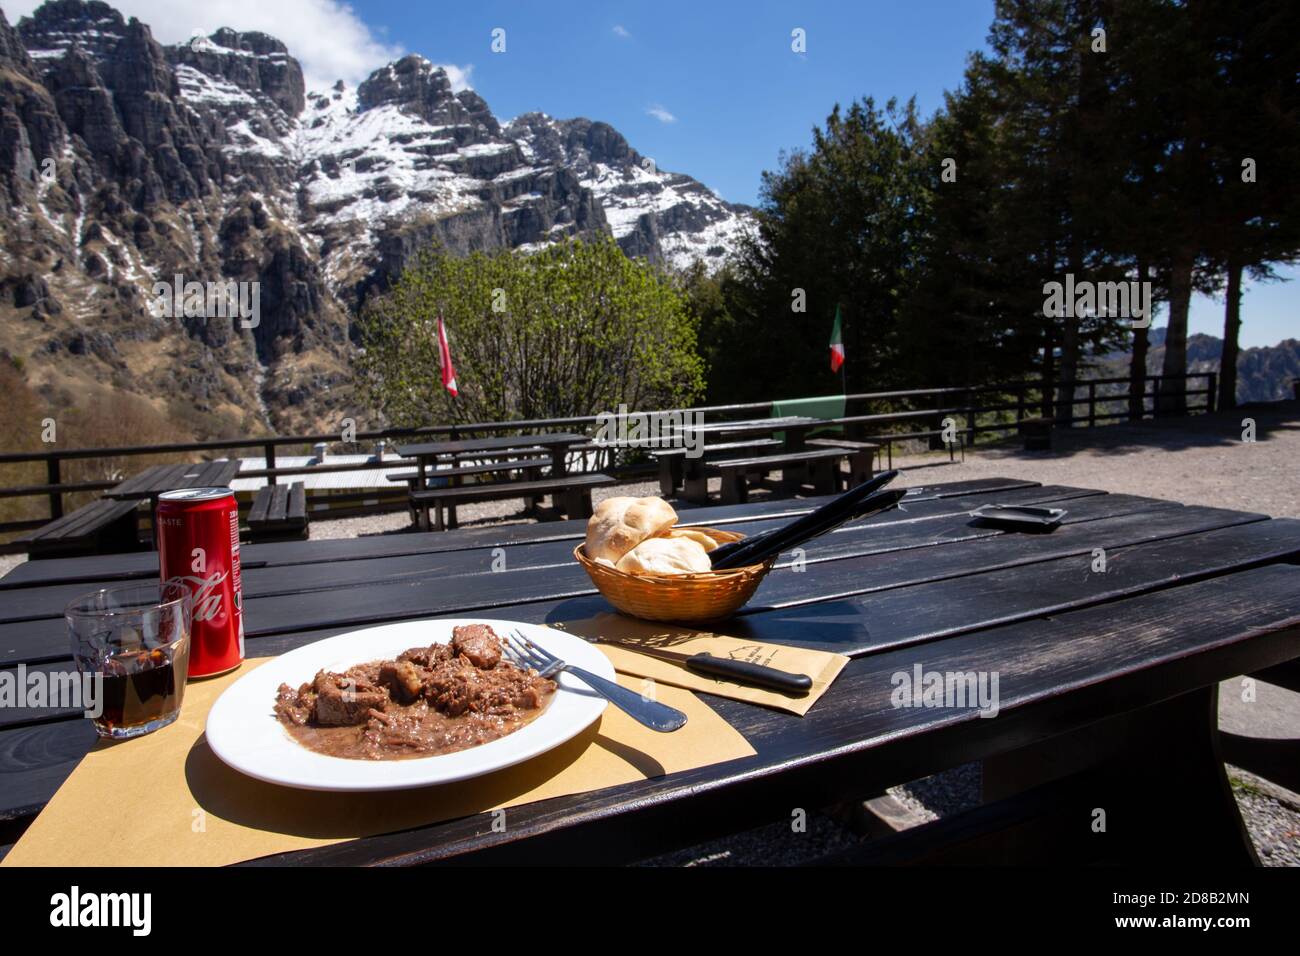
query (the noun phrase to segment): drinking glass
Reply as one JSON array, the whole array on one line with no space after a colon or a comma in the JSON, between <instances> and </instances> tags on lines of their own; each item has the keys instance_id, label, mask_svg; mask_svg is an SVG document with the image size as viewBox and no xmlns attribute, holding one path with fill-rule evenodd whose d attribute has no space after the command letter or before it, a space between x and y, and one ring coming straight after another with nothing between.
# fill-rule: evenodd
<instances>
[{"instance_id":1,"label":"drinking glass","mask_svg":"<svg viewBox=\"0 0 1300 956\"><path fill-rule=\"evenodd\" d=\"M99 736L115 739L135 738L171 724L179 715L188 671L192 600L189 589L182 583L149 583L106 588L75 598L65 609L74 659L81 674L90 675L97 697L89 711Z\"/></svg>"}]
</instances>

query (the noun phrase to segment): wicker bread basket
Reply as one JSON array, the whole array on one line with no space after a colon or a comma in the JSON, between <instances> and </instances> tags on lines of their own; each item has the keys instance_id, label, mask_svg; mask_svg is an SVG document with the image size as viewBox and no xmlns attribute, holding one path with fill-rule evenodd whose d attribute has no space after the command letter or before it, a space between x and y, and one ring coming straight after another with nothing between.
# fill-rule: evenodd
<instances>
[{"instance_id":1,"label":"wicker bread basket","mask_svg":"<svg viewBox=\"0 0 1300 956\"><path fill-rule=\"evenodd\" d=\"M763 563L734 569L677 575L622 572L587 558L584 544L574 549L574 557L586 571L602 595L619 610L631 616L647 620L690 623L712 622L729 617L748 601L774 562L775 557ZM696 527L722 544L744 539L742 534L703 527Z\"/></svg>"}]
</instances>

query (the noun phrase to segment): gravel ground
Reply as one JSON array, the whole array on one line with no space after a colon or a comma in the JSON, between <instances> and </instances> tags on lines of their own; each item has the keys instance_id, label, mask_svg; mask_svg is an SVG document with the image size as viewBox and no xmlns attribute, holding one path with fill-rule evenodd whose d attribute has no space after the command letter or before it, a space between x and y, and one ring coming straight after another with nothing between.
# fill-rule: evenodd
<instances>
[{"instance_id":1,"label":"gravel ground","mask_svg":"<svg viewBox=\"0 0 1300 956\"><path fill-rule=\"evenodd\" d=\"M1288 402L1244 407L1229 413L1057 432L1051 452L1025 452L1011 442L967 451L965 462L948 464L947 452L893 458L895 467L906 468L898 483L908 486L997 476L1086 487L1203 505L1262 512L1277 517L1300 517L1300 403ZM1242 442L1243 419L1255 420L1256 441Z\"/></svg>"},{"instance_id":2,"label":"gravel ground","mask_svg":"<svg viewBox=\"0 0 1300 956\"><path fill-rule=\"evenodd\" d=\"M987 477L1013 477L1053 484L1062 484L1300 518L1300 402L1245 407L1210 416L1058 432L1052 452L1023 452L1014 441L968 450L964 462L949 463L947 453L895 454L894 466L903 470L896 484L906 487ZM787 864L812 859L851 846L860 838L831 817L810 808L805 832L795 832L788 819L648 861L646 865L714 866ZM1272 866L1300 866L1300 797L1235 767L1228 767L1236 798L1263 863ZM980 765L969 764L891 789L889 793L923 819L935 819L979 805ZM404 512L312 522L312 540L407 532L410 517ZM463 505L458 511L462 528L531 520L514 501ZM595 502L613 495L657 495L655 480L594 491ZM0 575L22 561L23 556L0 556ZM1256 441L1242 441L1246 418L1254 421Z\"/></svg>"},{"instance_id":3,"label":"gravel ground","mask_svg":"<svg viewBox=\"0 0 1300 956\"><path fill-rule=\"evenodd\" d=\"M1237 767L1227 765L1227 771L1238 806L1245 820L1257 853L1264 866L1300 867L1300 796Z\"/></svg>"}]
</instances>

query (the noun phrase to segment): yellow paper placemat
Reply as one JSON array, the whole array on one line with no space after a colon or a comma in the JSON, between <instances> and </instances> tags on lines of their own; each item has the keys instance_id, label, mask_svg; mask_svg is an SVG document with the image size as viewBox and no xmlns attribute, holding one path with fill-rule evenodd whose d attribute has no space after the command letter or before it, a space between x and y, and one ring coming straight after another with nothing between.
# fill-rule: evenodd
<instances>
[{"instance_id":1,"label":"yellow paper placemat","mask_svg":"<svg viewBox=\"0 0 1300 956\"><path fill-rule=\"evenodd\" d=\"M689 671L683 664L665 661L609 644L598 644L620 673L640 676L662 683L770 707L804 716L824 693L850 660L847 656L821 651L742 639L710 631L632 619L619 614L601 613L591 618L550 625L591 640L602 638L641 643L651 648L691 654L707 652L717 657L730 657L811 676L813 686L808 693L799 696L719 679Z\"/></svg>"},{"instance_id":2,"label":"yellow paper placemat","mask_svg":"<svg viewBox=\"0 0 1300 956\"><path fill-rule=\"evenodd\" d=\"M296 790L255 781L223 765L207 747L202 731L211 705L226 687L267 659L250 660L234 674L187 685L181 717L169 727L133 741L98 745L84 758L2 862L0 866L225 865L272 854L316 847L645 779L753 755L754 751L743 736L688 690L659 687L656 698L689 714L682 730L663 735L644 727L611 705L589 730L558 748L518 766L464 782L416 790L350 794ZM635 690L640 682L633 676L619 681Z\"/></svg>"}]
</instances>

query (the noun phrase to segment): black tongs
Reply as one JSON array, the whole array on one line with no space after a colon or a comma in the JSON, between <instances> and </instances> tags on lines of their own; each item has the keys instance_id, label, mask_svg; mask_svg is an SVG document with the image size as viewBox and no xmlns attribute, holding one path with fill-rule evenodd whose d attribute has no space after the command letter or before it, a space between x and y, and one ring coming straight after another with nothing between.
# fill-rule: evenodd
<instances>
[{"instance_id":1,"label":"black tongs","mask_svg":"<svg viewBox=\"0 0 1300 956\"><path fill-rule=\"evenodd\" d=\"M897 476L898 471L892 470L878 475L843 494L827 504L782 526L716 548L709 555L714 571L757 564L830 531L848 521L866 517L893 509L907 492L902 489L879 491Z\"/></svg>"}]
</instances>

